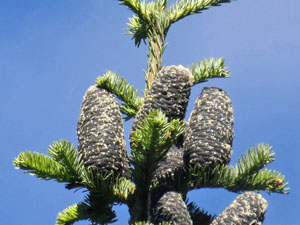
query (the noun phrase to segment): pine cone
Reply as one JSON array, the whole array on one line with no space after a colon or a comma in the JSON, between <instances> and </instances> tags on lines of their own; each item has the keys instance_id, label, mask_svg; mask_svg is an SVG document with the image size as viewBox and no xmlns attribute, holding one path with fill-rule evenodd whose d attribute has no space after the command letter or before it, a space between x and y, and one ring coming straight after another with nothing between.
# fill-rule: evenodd
<instances>
[{"instance_id":1,"label":"pine cone","mask_svg":"<svg viewBox=\"0 0 300 225\"><path fill-rule=\"evenodd\" d=\"M188 103L190 92L191 87L193 83L193 77L189 71L189 70L181 66L168 66L161 69L153 83L151 88L148 93L141 108L137 114L133 123L131 132L130 137L131 137L133 132L137 129L139 123L144 120L147 115L151 112L155 110L160 110L166 114L170 121L174 119L183 119L185 115L186 109Z\"/></svg>"},{"instance_id":2,"label":"pine cone","mask_svg":"<svg viewBox=\"0 0 300 225\"><path fill-rule=\"evenodd\" d=\"M165 159L161 160L158 164L153 176L152 183L158 182L159 180L164 179L165 185L178 186L174 183L176 182L180 184L181 182L174 179L174 176L176 172L180 179L184 179L184 171L183 152L183 148L180 146L173 145L168 151Z\"/></svg>"},{"instance_id":3,"label":"pine cone","mask_svg":"<svg viewBox=\"0 0 300 225\"><path fill-rule=\"evenodd\" d=\"M210 225L222 225L226 224L231 225L261 225L264 219L264 217L268 204L266 200L259 194L252 192L245 192L237 197L230 206L226 208L224 212L215 219Z\"/></svg>"},{"instance_id":4,"label":"pine cone","mask_svg":"<svg viewBox=\"0 0 300 225\"><path fill-rule=\"evenodd\" d=\"M184 142L184 158L186 165L197 165L201 167L205 166L214 167L219 164L228 164L230 160L232 152L233 130L233 123L234 121L232 105L228 94L219 88L209 88L205 87L197 99L193 110L190 116L185 135Z\"/></svg>"},{"instance_id":5,"label":"pine cone","mask_svg":"<svg viewBox=\"0 0 300 225\"><path fill-rule=\"evenodd\" d=\"M192 225L192 221L186 206L182 198L181 194L177 192L169 191L164 192L163 189L158 189L160 190L155 193L153 193L152 198L154 198L152 201L154 202L152 206L153 206L152 211L152 221L154 224L158 224L164 221L168 222L172 225ZM155 200L158 199L158 201Z\"/></svg>"},{"instance_id":6,"label":"pine cone","mask_svg":"<svg viewBox=\"0 0 300 225\"><path fill-rule=\"evenodd\" d=\"M129 162L126 150L124 136L123 123L120 111L119 110L119 106L112 93L96 86L91 86L85 94L81 108L80 116L77 127L77 132L79 144L78 147L79 151L82 155L85 162L85 166L97 168L99 172L109 172L113 171L129 179L130 177Z\"/></svg>"}]
</instances>

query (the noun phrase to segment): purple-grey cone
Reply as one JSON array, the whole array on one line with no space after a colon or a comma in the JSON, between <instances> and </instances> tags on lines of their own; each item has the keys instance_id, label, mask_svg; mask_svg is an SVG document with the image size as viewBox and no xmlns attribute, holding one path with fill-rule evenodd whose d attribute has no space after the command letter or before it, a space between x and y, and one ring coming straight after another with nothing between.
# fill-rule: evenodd
<instances>
[{"instance_id":1,"label":"purple-grey cone","mask_svg":"<svg viewBox=\"0 0 300 225\"><path fill-rule=\"evenodd\" d=\"M219 88L209 88L205 87L197 99L193 110L190 116L186 129L183 147L184 147L184 157L186 165L196 165L201 167L208 166L213 168L217 165L229 163L232 153L232 143L234 135L233 130L233 125L234 121L232 104L228 94Z\"/></svg>"},{"instance_id":2,"label":"purple-grey cone","mask_svg":"<svg viewBox=\"0 0 300 225\"><path fill-rule=\"evenodd\" d=\"M252 192L245 192L237 197L230 206L226 208L224 212L214 219L211 225L225 225L223 224L230 225L261 225L264 219L264 216L266 212L268 205L267 201L259 194Z\"/></svg>"},{"instance_id":3,"label":"purple-grey cone","mask_svg":"<svg viewBox=\"0 0 300 225\"><path fill-rule=\"evenodd\" d=\"M78 147L79 151L82 155L86 166L95 168L100 172L115 172L119 175L130 179L129 161L126 150L124 136L123 123L118 103L111 92L96 86L91 86L86 92L83 101L77 127L78 143L79 141Z\"/></svg>"},{"instance_id":4,"label":"purple-grey cone","mask_svg":"<svg viewBox=\"0 0 300 225\"><path fill-rule=\"evenodd\" d=\"M130 138L133 132L137 129L139 123L143 121L149 113L155 110L161 110L168 117L169 121L176 119L184 119L185 114L190 94L191 87L194 79L190 71L182 66L168 66L162 68L159 72L151 87L147 95L141 108L134 119L131 131Z\"/></svg>"},{"instance_id":5,"label":"purple-grey cone","mask_svg":"<svg viewBox=\"0 0 300 225\"><path fill-rule=\"evenodd\" d=\"M153 206L152 211L152 221L154 224L158 224L162 222L168 222L172 225L191 225L193 224L189 213L180 193L172 191L167 191L163 193L162 193L158 200Z\"/></svg>"}]
</instances>

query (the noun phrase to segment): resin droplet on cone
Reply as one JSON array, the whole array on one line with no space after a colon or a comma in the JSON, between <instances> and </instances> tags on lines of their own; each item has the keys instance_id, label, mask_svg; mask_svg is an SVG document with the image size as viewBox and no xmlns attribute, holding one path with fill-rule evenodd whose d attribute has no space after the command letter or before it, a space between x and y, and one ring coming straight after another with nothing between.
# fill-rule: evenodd
<instances>
[{"instance_id":1,"label":"resin droplet on cone","mask_svg":"<svg viewBox=\"0 0 300 225\"><path fill-rule=\"evenodd\" d=\"M139 123L144 120L147 115L151 112L155 110L160 110L165 113L169 120L178 119L182 119L184 118L190 94L190 90L193 83L193 77L189 70L181 66L168 66L161 69L153 83L147 95L141 108L137 114L133 123L130 137L137 128Z\"/></svg>"},{"instance_id":2,"label":"resin droplet on cone","mask_svg":"<svg viewBox=\"0 0 300 225\"><path fill-rule=\"evenodd\" d=\"M235 225L261 225L264 219L264 217L268 204L266 200L259 194L252 192L245 192L237 197L229 207L210 224L213 225L222 225L226 224Z\"/></svg>"},{"instance_id":3,"label":"resin droplet on cone","mask_svg":"<svg viewBox=\"0 0 300 225\"><path fill-rule=\"evenodd\" d=\"M77 128L78 142L79 140L78 148L83 157L86 166L97 168L99 172L109 172L113 171L127 178L130 178L129 162L126 150L124 136L123 124L119 106L112 93L96 86L91 86L85 94L81 108L81 110Z\"/></svg>"},{"instance_id":4,"label":"resin droplet on cone","mask_svg":"<svg viewBox=\"0 0 300 225\"><path fill-rule=\"evenodd\" d=\"M218 88L209 88L205 87L197 99L195 105L188 122L184 140L184 156L186 165L197 165L201 167L206 166L214 167L220 164L228 164L230 160L232 152L233 130L233 123L234 121L232 104L227 93Z\"/></svg>"}]
</instances>

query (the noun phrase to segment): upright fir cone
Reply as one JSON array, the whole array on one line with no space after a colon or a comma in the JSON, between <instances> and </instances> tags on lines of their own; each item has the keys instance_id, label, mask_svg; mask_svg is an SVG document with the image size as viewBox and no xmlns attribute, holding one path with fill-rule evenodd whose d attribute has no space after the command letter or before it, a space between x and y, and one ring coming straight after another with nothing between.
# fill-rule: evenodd
<instances>
[{"instance_id":1,"label":"upright fir cone","mask_svg":"<svg viewBox=\"0 0 300 225\"><path fill-rule=\"evenodd\" d=\"M266 200L259 194L252 192L245 192L237 197L230 206L226 208L224 212L212 221L211 225L222 225L226 224L231 225L261 225L264 219L264 217L268 204Z\"/></svg>"},{"instance_id":2,"label":"upright fir cone","mask_svg":"<svg viewBox=\"0 0 300 225\"><path fill-rule=\"evenodd\" d=\"M180 193L172 191L165 191L165 192L160 188L159 190L152 194L153 201L152 208L152 213L151 217L152 223L157 224L161 223L162 222L168 222L172 225L191 225L193 224L189 213Z\"/></svg>"},{"instance_id":3,"label":"upright fir cone","mask_svg":"<svg viewBox=\"0 0 300 225\"><path fill-rule=\"evenodd\" d=\"M234 121L232 104L228 94L219 88L209 88L205 87L197 99L193 110L190 116L188 124L186 129L184 141L184 157L186 165L197 165L201 167L205 166L214 167L220 164L228 164L230 160L232 152L232 143L234 135L233 132L233 123Z\"/></svg>"},{"instance_id":4,"label":"upright fir cone","mask_svg":"<svg viewBox=\"0 0 300 225\"><path fill-rule=\"evenodd\" d=\"M130 137L137 128L139 123L151 112L155 110L160 110L166 114L170 121L174 119L183 119L185 115L186 109L188 103L190 92L191 87L194 79L192 75L189 70L180 65L176 66L168 66L161 69L156 78L152 84L151 88L148 93L141 108L137 114L133 123L131 132Z\"/></svg>"},{"instance_id":5,"label":"upright fir cone","mask_svg":"<svg viewBox=\"0 0 300 225\"><path fill-rule=\"evenodd\" d=\"M120 111L119 110L119 106L112 93L96 86L91 86L85 94L81 108L81 110L77 128L78 142L79 140L78 148L83 157L86 166L97 168L99 172L109 172L113 171L120 175L130 179L129 161L126 150L124 136L123 123Z\"/></svg>"},{"instance_id":6,"label":"upright fir cone","mask_svg":"<svg viewBox=\"0 0 300 225\"><path fill-rule=\"evenodd\" d=\"M162 160L158 163L157 168L154 172L153 178L152 179L152 183L155 183L164 180L164 184L162 185L169 185L176 189L179 185L174 183L181 183L182 180L180 181L175 180L174 177L175 173L178 173L179 178L184 180L184 167L183 154L183 150L182 146L176 145L174 143L168 151L166 155L166 158Z\"/></svg>"}]
</instances>

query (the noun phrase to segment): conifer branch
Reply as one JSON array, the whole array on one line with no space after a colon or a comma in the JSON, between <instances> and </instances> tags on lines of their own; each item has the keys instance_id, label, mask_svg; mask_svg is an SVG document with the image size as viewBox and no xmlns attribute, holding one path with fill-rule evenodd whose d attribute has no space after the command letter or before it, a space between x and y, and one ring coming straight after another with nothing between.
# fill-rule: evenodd
<instances>
[{"instance_id":1,"label":"conifer branch","mask_svg":"<svg viewBox=\"0 0 300 225\"><path fill-rule=\"evenodd\" d=\"M78 178L74 178L74 176L69 174L67 169L50 157L46 155L36 152L32 152L28 151L26 152L22 152L15 158L13 162L17 169L21 169L25 170L25 172L38 177L39 178L47 180L55 179L59 182L69 182L71 183Z\"/></svg>"},{"instance_id":2,"label":"conifer branch","mask_svg":"<svg viewBox=\"0 0 300 225\"><path fill-rule=\"evenodd\" d=\"M94 193L90 193L85 197L85 201L78 204L75 204L67 208L58 214L57 221L56 225L70 225L78 221L83 220L90 220L94 225L101 224L105 224L112 223L116 221L116 215L112 208L112 204L105 202L102 198L102 196L98 196Z\"/></svg>"},{"instance_id":3,"label":"conifer branch","mask_svg":"<svg viewBox=\"0 0 300 225\"><path fill-rule=\"evenodd\" d=\"M146 44L146 40L148 40L148 47L149 51L147 55L148 56L147 71L145 71L145 75L146 87L145 94L149 90L159 71L162 67L162 56L164 51L167 46L165 42L165 38L167 34L169 28L169 24L168 17L166 17L164 12L160 12L161 16L156 15L160 11L156 11L152 15L154 25L151 23L143 21L139 17L135 16L129 19L130 23L128 24L130 28L127 28L128 32L127 34L132 35L136 46L139 47L142 40Z\"/></svg>"},{"instance_id":4,"label":"conifer branch","mask_svg":"<svg viewBox=\"0 0 300 225\"><path fill-rule=\"evenodd\" d=\"M193 225L208 225L214 220L216 216L215 215L211 215L207 212L202 209L201 209L193 202L188 202L188 200L186 200L187 209L188 209L190 215L193 222Z\"/></svg>"},{"instance_id":5,"label":"conifer branch","mask_svg":"<svg viewBox=\"0 0 300 225\"><path fill-rule=\"evenodd\" d=\"M190 169L191 174L190 175L191 177L189 181L189 190L203 188L224 188L230 191L239 193L245 191L250 191L254 190L258 191L262 190L268 192L268 193L273 192L277 193L286 194L288 189L287 185L284 181L285 178L280 172L272 170L266 170L260 171L248 176L238 176L237 171L232 167L222 166L218 166L212 171L208 171L204 169L194 168Z\"/></svg>"},{"instance_id":6,"label":"conifer branch","mask_svg":"<svg viewBox=\"0 0 300 225\"><path fill-rule=\"evenodd\" d=\"M112 223L117 221L115 211L112 210L113 204L114 203L107 202L104 197L103 199L103 194L98 192L96 193L90 192L85 198L84 203L88 206L88 210L89 220L94 224L103 224Z\"/></svg>"},{"instance_id":7,"label":"conifer branch","mask_svg":"<svg viewBox=\"0 0 300 225\"><path fill-rule=\"evenodd\" d=\"M131 140L131 162L134 168L132 171L133 180L136 185L134 197L135 202L132 202L132 205L129 205L131 213L131 223L147 220L149 210L147 203L150 201L149 196L149 191L153 174L159 161L165 157L167 151L171 146L183 132L183 125L181 121L177 119L168 122L168 118L160 110L155 110L150 113L139 125L137 129L133 133Z\"/></svg>"},{"instance_id":8,"label":"conifer branch","mask_svg":"<svg viewBox=\"0 0 300 225\"><path fill-rule=\"evenodd\" d=\"M59 212L57 218L56 225L71 225L78 221L82 220L86 220L89 218L88 215L88 205L87 205L84 203L78 203L80 204L75 204L71 206L70 206L61 212Z\"/></svg>"},{"instance_id":9,"label":"conifer branch","mask_svg":"<svg viewBox=\"0 0 300 225\"><path fill-rule=\"evenodd\" d=\"M60 142L54 142L49 148L48 153L52 156L54 160L65 168L70 176L73 176L75 180L80 177L85 173L85 169L83 161L81 156L77 151L74 145L69 142L65 140L61 140Z\"/></svg>"},{"instance_id":10,"label":"conifer branch","mask_svg":"<svg viewBox=\"0 0 300 225\"><path fill-rule=\"evenodd\" d=\"M226 78L230 77L230 72L224 64L225 59L221 57L221 58L214 59L212 58L203 60L189 66L188 67L193 75L194 75L194 85L198 83L206 82L208 79L215 78Z\"/></svg>"},{"instance_id":11,"label":"conifer branch","mask_svg":"<svg viewBox=\"0 0 300 225\"><path fill-rule=\"evenodd\" d=\"M149 29L149 25L143 21L138 17L134 15L132 18L129 18L129 22L127 25L130 27L125 29L129 32L125 34L132 35L132 39L134 39L135 43L135 44L138 48L143 40L145 44L146 42L144 41L146 41Z\"/></svg>"},{"instance_id":12,"label":"conifer branch","mask_svg":"<svg viewBox=\"0 0 300 225\"><path fill-rule=\"evenodd\" d=\"M257 190L255 191L263 190L269 193L274 192L276 193L287 194L289 189L287 186L289 184L286 182L284 182L285 178L286 177L279 172L278 171L265 169L265 170L260 171L249 176L241 176L236 178L235 181L234 185L229 186L227 189L234 192L246 191Z\"/></svg>"},{"instance_id":13,"label":"conifer branch","mask_svg":"<svg viewBox=\"0 0 300 225\"><path fill-rule=\"evenodd\" d=\"M260 169L274 160L274 154L268 145L259 144L254 148L250 148L246 154L241 159L236 166L219 165L212 170L208 168L190 167L190 175L189 185L190 189L207 187L212 188L224 188L233 192L238 192L252 190L257 190L255 191L263 190L267 192L285 193L289 189L284 181L285 177L280 172L272 170L262 170Z\"/></svg>"},{"instance_id":14,"label":"conifer branch","mask_svg":"<svg viewBox=\"0 0 300 225\"><path fill-rule=\"evenodd\" d=\"M170 25L168 16L165 9L167 4L167 0L158 0L155 2L151 2L147 3L144 1L138 4L135 4L139 6L132 10L136 15L129 19L129 28L126 29L130 32L126 33L133 36L134 41L138 48L142 40L145 42L147 38L151 38L154 33L159 34L165 34L164 38L166 34ZM142 6L143 10L139 10ZM123 2L128 2L126 1L120 1Z\"/></svg>"},{"instance_id":15,"label":"conifer branch","mask_svg":"<svg viewBox=\"0 0 300 225\"><path fill-rule=\"evenodd\" d=\"M144 0L119 0L120 4L127 6L131 11L135 13L138 17L146 23L149 23L150 21L149 14L148 16L147 9L147 2Z\"/></svg>"},{"instance_id":16,"label":"conifer branch","mask_svg":"<svg viewBox=\"0 0 300 225\"><path fill-rule=\"evenodd\" d=\"M271 146L260 143L253 148L249 148L245 154L242 154L242 157L239 159L235 169L241 177L242 176L251 175L256 172L263 168L268 164L274 161L275 159L275 154Z\"/></svg>"},{"instance_id":17,"label":"conifer branch","mask_svg":"<svg viewBox=\"0 0 300 225\"><path fill-rule=\"evenodd\" d=\"M112 202L127 203L129 197L134 193L135 185L125 178L117 176L117 177L112 173L104 174L100 174L92 168L85 168L80 154L76 150L74 145L64 140L52 144L48 151L53 158L43 154L35 152L34 153L28 152L21 152L14 162L18 169L22 169L31 174L45 180L55 179L59 182L66 182L66 189L82 188L86 188L91 191L102 193L106 202Z\"/></svg>"},{"instance_id":18,"label":"conifer branch","mask_svg":"<svg viewBox=\"0 0 300 225\"><path fill-rule=\"evenodd\" d=\"M162 55L167 45L165 43L165 39L171 24L189 15L197 13L214 6L217 6L221 3L229 2L232 0L182 0L172 5L166 10L166 5L167 1L161 0L154 2L147 3L145 0L138 3L134 0L127 0L120 3L127 5L136 15L129 19L130 23L129 22L128 34L132 35L136 45L139 46L142 41L148 40L148 46L149 50L148 57L148 70L145 74L146 78L146 92L151 86L157 74L162 67ZM196 76L195 83L204 82L209 78L220 77L228 77L229 73L224 66L224 59L219 59L215 61L212 59L191 66L191 70Z\"/></svg>"},{"instance_id":19,"label":"conifer branch","mask_svg":"<svg viewBox=\"0 0 300 225\"><path fill-rule=\"evenodd\" d=\"M168 30L170 26L170 22L168 14L166 10L167 0L158 0L154 2L150 2L142 1L138 4L133 4L134 0L124 0L120 3L127 5L136 15L129 19L129 23L128 34L133 35L133 38L135 41L136 46L139 46L142 40L146 43L148 39L148 46L149 50L148 57L148 69L146 73L146 92L151 86L157 74L162 66L162 56L163 52L166 47L165 40Z\"/></svg>"},{"instance_id":20,"label":"conifer branch","mask_svg":"<svg viewBox=\"0 0 300 225\"><path fill-rule=\"evenodd\" d=\"M111 203L115 202L128 204L129 199L134 192L136 186L130 181L123 177L115 176L113 172L104 174L102 173L98 173L98 171L90 167L87 171L88 171L83 178L82 182L82 186L86 187L90 191L97 194L99 198L100 195L105 202L109 202Z\"/></svg>"},{"instance_id":21,"label":"conifer branch","mask_svg":"<svg viewBox=\"0 0 300 225\"><path fill-rule=\"evenodd\" d=\"M174 3L176 4L171 5L169 11L169 15L171 23L174 23L181 19L185 17L193 14L200 13L204 10L208 9L214 6L219 6L221 2L222 3L228 3L232 1L230 0L181 0L181 1Z\"/></svg>"},{"instance_id":22,"label":"conifer branch","mask_svg":"<svg viewBox=\"0 0 300 225\"><path fill-rule=\"evenodd\" d=\"M132 170L137 172L136 174L142 173L142 171L152 174L156 168L157 162L163 158L166 152L171 146L176 139L183 133L183 125L181 121L176 119L169 122L167 117L160 110L155 110L148 115L139 125L137 130L133 134L131 141L132 141L131 152L132 163L136 169ZM144 183L144 181L141 182Z\"/></svg>"},{"instance_id":23,"label":"conifer branch","mask_svg":"<svg viewBox=\"0 0 300 225\"><path fill-rule=\"evenodd\" d=\"M111 71L107 71L104 75L105 76L98 77L96 82L100 87L105 88L109 90L115 94L121 101L122 99L122 105L120 106L121 112L125 114L127 120L136 115L137 112L141 106L143 102L143 98L139 97L138 92L132 85L128 84L126 80L124 78L117 74Z\"/></svg>"},{"instance_id":24,"label":"conifer branch","mask_svg":"<svg viewBox=\"0 0 300 225\"><path fill-rule=\"evenodd\" d=\"M124 154L117 151L112 147L116 157L101 161L104 165L104 170L91 166L95 160L94 155L102 157L102 147L95 151L90 151L89 159L90 165L83 161L81 152L87 152L84 148L77 151L74 145L64 140L57 142L50 146L48 152L50 156L35 152L21 152L13 162L17 168L45 180L53 179L59 182L66 182L66 189L81 188L86 188L87 194L83 202L71 206L59 213L57 219L57 225L70 225L80 220L90 220L94 225L112 223L116 221L116 215L112 208L115 203L127 204L131 215L130 224L141 225L154 225L148 221L156 223L169 220L158 225L171 225L171 220L169 212L174 215L174 221L181 217L188 224L202 225L209 224L215 217L202 210L193 203L184 203L182 196L186 194L188 190L204 188L224 188L233 192L241 192L251 190L282 193L286 193L288 183L284 181L285 177L279 172L274 170L262 169L268 164L275 160L275 155L270 146L261 144L249 149L238 161L235 166L228 166L231 154L232 139L230 139L230 155L225 163L205 165L201 164L192 165L183 155L181 138L184 131L182 119L185 112L185 102L187 103L191 85L204 82L211 78L224 77L229 77L230 73L225 66L223 58L209 59L192 64L189 68L194 77L194 82L189 79L188 87L176 89L181 86L172 82L163 84L154 82L157 86L151 85L159 73L165 78L169 75L167 70L162 70L162 55L167 45L165 41L169 29L172 24L185 17L224 3L232 2L229 0L179 0L167 8L168 0L119 0L120 4L127 6L135 15L129 19L128 35L130 34L138 47L142 41L149 47L147 68L145 72L146 82L144 111L140 110L144 99L138 96L138 91L123 78L114 72L108 71L95 82L102 88L100 92L92 92L98 87L92 86L88 95L93 97L87 108L94 112L93 117L105 107L99 107L97 112L93 107L95 102L103 102L104 93L112 96L111 92L115 94L122 102L120 109L127 120L135 116L139 110L141 116L134 125L130 136L131 146L131 153L130 160L134 168L130 168L124 143ZM102 128L107 125L109 132L113 127L99 117L93 123L90 129L82 129L78 132L81 142L86 144L89 136L95 134L94 130L97 126L98 137L103 136L109 139L103 139L105 143L119 142L116 137L123 136L123 128L117 135L114 131L101 134ZM120 174L117 170L105 170L111 160L121 165L125 164L126 171ZM171 104L168 89L175 90L175 95L184 94L185 99L181 99L180 104ZM163 192L165 187L174 189L161 194L165 197L160 196L158 201L155 200L155 191ZM175 144L179 146L178 150L182 155L174 153L172 161L170 147ZM85 122L79 125L80 129L90 122L85 115L88 110L79 117ZM242 199L243 204L248 201L251 194L247 193ZM164 91L168 98L153 97ZM177 117L173 117L173 112L179 109L183 107ZM120 116L119 106L116 101L114 109ZM164 167L163 163L167 164L173 162L172 166ZM185 209L179 214L174 212L178 209ZM160 173L165 168L171 173ZM96 137L96 141L95 147L100 142ZM133 183L131 179L131 174L128 170L132 171ZM123 121L120 117L116 124ZM83 136L81 130L87 131ZM180 79L176 76L177 81L181 83ZM113 162L111 167L116 166ZM128 173L128 176L121 176Z\"/></svg>"},{"instance_id":25,"label":"conifer branch","mask_svg":"<svg viewBox=\"0 0 300 225\"><path fill-rule=\"evenodd\" d=\"M58 142L54 142L54 144L50 146L48 152L52 157L40 153L34 152L33 153L29 151L20 153L18 157L14 159L14 163L18 169L22 169L29 173L42 179L49 180L53 179L59 182L66 182L66 188L69 189L86 187L88 188L92 185L93 181L89 180L89 172L84 166L81 155L77 152L75 146L65 140Z\"/></svg>"},{"instance_id":26,"label":"conifer branch","mask_svg":"<svg viewBox=\"0 0 300 225\"><path fill-rule=\"evenodd\" d=\"M113 193L115 201L116 202L123 203L127 204L130 199L134 193L136 187L135 186L130 180L123 178L119 178L115 183L113 186Z\"/></svg>"}]
</instances>

